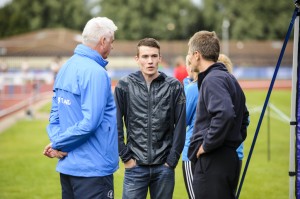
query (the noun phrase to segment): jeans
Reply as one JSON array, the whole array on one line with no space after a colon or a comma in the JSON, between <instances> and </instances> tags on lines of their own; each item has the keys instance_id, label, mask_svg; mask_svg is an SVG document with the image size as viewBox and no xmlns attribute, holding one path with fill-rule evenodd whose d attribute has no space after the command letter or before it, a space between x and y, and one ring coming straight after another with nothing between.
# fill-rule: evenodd
<instances>
[{"instance_id":1,"label":"jeans","mask_svg":"<svg viewBox=\"0 0 300 199\"><path fill-rule=\"evenodd\" d=\"M172 199L174 189L175 179L174 173L174 169L171 168L165 165L145 166L140 165L136 165L134 168L125 169L125 172L123 188L123 199L145 199L147 195L149 187L151 199Z\"/></svg>"}]
</instances>

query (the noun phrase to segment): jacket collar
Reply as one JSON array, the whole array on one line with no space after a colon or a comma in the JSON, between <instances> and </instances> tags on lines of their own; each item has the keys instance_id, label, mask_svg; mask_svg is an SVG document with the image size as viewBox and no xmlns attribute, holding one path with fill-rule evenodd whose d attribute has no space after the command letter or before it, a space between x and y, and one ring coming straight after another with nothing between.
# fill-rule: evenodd
<instances>
[{"instance_id":1,"label":"jacket collar","mask_svg":"<svg viewBox=\"0 0 300 199\"><path fill-rule=\"evenodd\" d=\"M212 65L206 70L205 71L198 74L198 82L197 80L198 85L198 89L200 89L201 86L204 79L211 71L216 70L228 71L223 63L217 62Z\"/></svg>"},{"instance_id":2,"label":"jacket collar","mask_svg":"<svg viewBox=\"0 0 300 199\"><path fill-rule=\"evenodd\" d=\"M80 44L75 48L74 53L82 56L87 57L95 61L104 68L105 68L105 67L108 63L109 62L102 58L102 57L98 52L85 45L81 44Z\"/></svg>"},{"instance_id":3,"label":"jacket collar","mask_svg":"<svg viewBox=\"0 0 300 199\"><path fill-rule=\"evenodd\" d=\"M144 76L143 75L141 71L137 71L135 72L130 74L129 76L130 76L135 79L141 82L145 82ZM162 81L168 76L164 73L159 71L159 76L152 81Z\"/></svg>"}]
</instances>

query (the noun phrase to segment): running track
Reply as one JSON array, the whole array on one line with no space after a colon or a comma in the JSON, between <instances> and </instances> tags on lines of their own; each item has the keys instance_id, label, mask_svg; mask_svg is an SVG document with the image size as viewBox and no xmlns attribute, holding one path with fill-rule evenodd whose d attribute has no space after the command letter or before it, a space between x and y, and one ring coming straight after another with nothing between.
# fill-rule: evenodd
<instances>
[{"instance_id":1,"label":"running track","mask_svg":"<svg viewBox=\"0 0 300 199\"><path fill-rule=\"evenodd\" d=\"M46 84L42 84L44 85L39 85L39 89L35 89L33 85L26 85L22 87L20 85L19 87L15 86L13 89L10 87L4 87L0 94L0 120L7 117L12 114L22 109L26 110L31 105L45 98L49 98L49 102L51 99L52 85ZM244 90L251 89L259 89L266 90L269 88L271 80L240 80L239 82L241 86ZM274 85L274 89L291 89L291 80L276 80ZM118 81L112 81L112 90L115 86ZM6 111L8 110L14 110L12 111ZM4 113L7 112L7 114Z\"/></svg>"}]
</instances>

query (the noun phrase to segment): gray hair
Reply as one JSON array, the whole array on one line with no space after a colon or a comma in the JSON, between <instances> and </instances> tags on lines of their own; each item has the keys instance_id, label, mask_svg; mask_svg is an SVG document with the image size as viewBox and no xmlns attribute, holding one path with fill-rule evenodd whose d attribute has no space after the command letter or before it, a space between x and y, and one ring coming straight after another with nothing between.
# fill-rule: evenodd
<instances>
[{"instance_id":1,"label":"gray hair","mask_svg":"<svg viewBox=\"0 0 300 199\"><path fill-rule=\"evenodd\" d=\"M215 63L218 59L220 51L220 43L218 38L215 32L213 31L214 32L204 31L205 30L197 32L190 38L190 39L188 43L190 53L197 51L202 54L203 58L204 58L207 60L214 61Z\"/></svg>"},{"instance_id":2,"label":"gray hair","mask_svg":"<svg viewBox=\"0 0 300 199\"><path fill-rule=\"evenodd\" d=\"M86 44L95 45L98 43L100 38L103 37L108 37L112 35L117 29L117 27L112 20L111 20L106 17L96 17L91 19L90 19L85 26L85 27L82 33L82 43L86 45Z\"/></svg>"}]
</instances>

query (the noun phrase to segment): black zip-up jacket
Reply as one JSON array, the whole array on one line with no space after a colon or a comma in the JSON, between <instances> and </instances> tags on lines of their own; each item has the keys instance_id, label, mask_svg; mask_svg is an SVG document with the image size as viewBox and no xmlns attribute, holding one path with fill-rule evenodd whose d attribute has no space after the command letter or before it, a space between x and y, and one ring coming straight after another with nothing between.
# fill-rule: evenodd
<instances>
[{"instance_id":1,"label":"black zip-up jacket","mask_svg":"<svg viewBox=\"0 0 300 199\"><path fill-rule=\"evenodd\" d=\"M247 133L246 129L249 122L249 113L246 107L246 101L245 96L238 82L234 76L228 72L225 66L221 63L215 63L205 71L199 74L198 85L200 87L199 96L196 113L196 119L190 145L188 152L188 156L191 161L195 162L197 159L196 155L199 148L202 144L205 152L208 153L220 147L225 146L237 149L240 144L245 140Z\"/></svg>"},{"instance_id":2,"label":"black zip-up jacket","mask_svg":"<svg viewBox=\"0 0 300 199\"><path fill-rule=\"evenodd\" d=\"M177 164L184 146L186 126L186 114L185 97L183 87L179 81L172 77L167 76L161 72L159 76L151 82L149 92L141 70L121 79L118 83L115 89L115 98L117 110L118 133L119 145L119 154L123 162L128 162L131 158L135 159L138 165L157 165L167 163L171 168L175 168ZM126 129L126 140L124 140L124 122Z\"/></svg>"}]
</instances>

